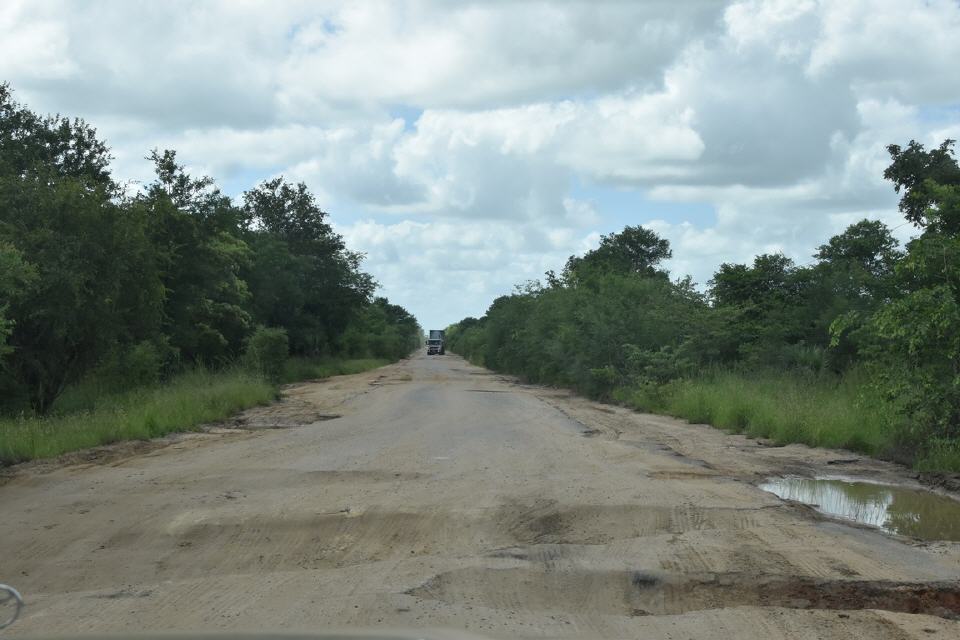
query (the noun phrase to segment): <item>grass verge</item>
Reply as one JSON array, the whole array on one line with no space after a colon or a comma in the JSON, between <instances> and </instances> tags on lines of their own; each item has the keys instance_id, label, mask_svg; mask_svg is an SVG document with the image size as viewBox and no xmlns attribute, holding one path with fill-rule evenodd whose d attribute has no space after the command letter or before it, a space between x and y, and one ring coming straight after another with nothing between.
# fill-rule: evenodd
<instances>
[{"instance_id":1,"label":"grass verge","mask_svg":"<svg viewBox=\"0 0 960 640\"><path fill-rule=\"evenodd\" d=\"M938 439L931 443L924 454L917 461L915 466L919 471L930 472L960 472L960 442L942 439Z\"/></svg>"},{"instance_id":2,"label":"grass verge","mask_svg":"<svg viewBox=\"0 0 960 640\"><path fill-rule=\"evenodd\" d=\"M390 360L371 358L341 359L330 358L326 359L316 359L297 357L288 359L284 366L281 381L285 384L305 380L325 378L337 375L348 375L360 373L390 364Z\"/></svg>"},{"instance_id":3,"label":"grass verge","mask_svg":"<svg viewBox=\"0 0 960 640\"><path fill-rule=\"evenodd\" d=\"M242 371L214 372L195 370L180 375L161 385L101 397L90 410L57 414L45 417L0 418L0 464L7 465L34 459L56 456L68 452L125 440L142 440L159 437L172 432L193 430L201 424L221 420L240 410L257 405L267 404L276 398L276 388L266 381Z\"/></svg>"},{"instance_id":4,"label":"grass verge","mask_svg":"<svg viewBox=\"0 0 960 640\"><path fill-rule=\"evenodd\" d=\"M121 393L107 393L94 381L88 381L68 390L55 406L53 415L42 417L0 417L0 466L55 456L69 452L126 440L145 440L176 432L196 430L200 425L225 419L236 412L258 405L268 404L277 398L277 387L260 377L239 369L216 372L199 369L178 375L165 383ZM332 359L316 360L293 358L285 364L282 383L363 372L389 363L381 359Z\"/></svg>"},{"instance_id":5,"label":"grass verge","mask_svg":"<svg viewBox=\"0 0 960 640\"><path fill-rule=\"evenodd\" d=\"M768 438L780 444L800 443L815 447L842 448L878 457L888 457L895 448L897 430L896 415L889 406L855 375L839 378L824 376L805 376L775 371L764 375L719 371L696 379L673 382L662 387L641 389L621 388L614 392L614 399L634 409L670 415L758 438Z\"/></svg>"}]
</instances>

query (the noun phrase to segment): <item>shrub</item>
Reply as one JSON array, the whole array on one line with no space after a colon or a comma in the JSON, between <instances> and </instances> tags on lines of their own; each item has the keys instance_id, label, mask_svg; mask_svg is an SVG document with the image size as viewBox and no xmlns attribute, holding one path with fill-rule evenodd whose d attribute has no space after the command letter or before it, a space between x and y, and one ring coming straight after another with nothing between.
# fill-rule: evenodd
<instances>
[{"instance_id":1,"label":"shrub","mask_svg":"<svg viewBox=\"0 0 960 640\"><path fill-rule=\"evenodd\" d=\"M104 360L94 373L110 391L122 391L157 383L160 379L166 360L165 355L157 345L149 341L143 341L122 350L117 350Z\"/></svg>"},{"instance_id":2,"label":"shrub","mask_svg":"<svg viewBox=\"0 0 960 640\"><path fill-rule=\"evenodd\" d=\"M583 390L588 396L604 399L608 399L619 381L619 375L614 367L609 365L602 367L589 369L589 376Z\"/></svg>"},{"instance_id":3,"label":"shrub","mask_svg":"<svg viewBox=\"0 0 960 640\"><path fill-rule=\"evenodd\" d=\"M283 329L276 328L258 327L252 335L247 340L244 358L248 367L271 381L279 381L283 374L285 364L289 354L289 342L287 332Z\"/></svg>"}]
</instances>

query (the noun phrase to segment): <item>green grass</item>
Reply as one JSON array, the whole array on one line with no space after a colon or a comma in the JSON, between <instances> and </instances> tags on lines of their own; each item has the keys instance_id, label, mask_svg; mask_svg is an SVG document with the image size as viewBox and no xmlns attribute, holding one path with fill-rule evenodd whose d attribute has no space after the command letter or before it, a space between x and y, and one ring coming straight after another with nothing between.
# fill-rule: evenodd
<instances>
[{"instance_id":1,"label":"green grass","mask_svg":"<svg viewBox=\"0 0 960 640\"><path fill-rule=\"evenodd\" d=\"M296 357L288 360L285 364L281 379L282 383L290 383L304 380L319 379L339 375L348 375L360 373L387 365L391 362L385 359L367 358L344 359L330 358L320 359Z\"/></svg>"},{"instance_id":2,"label":"green grass","mask_svg":"<svg viewBox=\"0 0 960 640\"><path fill-rule=\"evenodd\" d=\"M960 472L960 442L945 440L937 440L932 443L921 457L917 461L915 465L919 471L940 472L947 471L956 472Z\"/></svg>"},{"instance_id":3,"label":"green grass","mask_svg":"<svg viewBox=\"0 0 960 640\"><path fill-rule=\"evenodd\" d=\"M874 456L886 456L893 450L896 432L895 413L853 374L844 378L828 376L808 376L779 372L762 375L726 371L708 374L696 379L676 382L654 390L621 388L613 394L617 400L633 408L681 417L693 422L709 424L733 432L771 439L780 444L801 443L816 447L843 448Z\"/></svg>"},{"instance_id":4,"label":"green grass","mask_svg":"<svg viewBox=\"0 0 960 640\"><path fill-rule=\"evenodd\" d=\"M614 399L634 409L675 416L697 423L708 424L732 432L770 439L779 444L801 443L816 447L847 449L872 456L911 463L917 470L935 472L960 472L960 441L942 439L929 441L902 429L902 420L893 407L876 394L856 370L844 377L805 375L790 372L746 373L731 371L715 371L695 379L675 382L662 387L621 388L614 391Z\"/></svg>"},{"instance_id":5,"label":"green grass","mask_svg":"<svg viewBox=\"0 0 960 640\"><path fill-rule=\"evenodd\" d=\"M179 375L165 384L118 394L107 394L94 401L87 397L85 401L94 405L88 410L55 414L45 417L0 418L0 464L11 464L28 460L55 456L63 453L124 440L142 440L159 437L172 432L194 430L201 424L221 420L238 411L256 405L268 404L276 398L276 387L261 379L241 371L213 372L198 370Z\"/></svg>"},{"instance_id":6,"label":"green grass","mask_svg":"<svg viewBox=\"0 0 960 640\"><path fill-rule=\"evenodd\" d=\"M165 384L114 395L102 395L90 410L56 414L46 417L0 418L0 464L13 464L39 458L46 458L122 440L146 440L177 431L190 431L205 423L221 420L238 411L257 405L268 404L276 398L275 387L261 379L239 371L216 373L199 370L179 375Z\"/></svg>"},{"instance_id":7,"label":"green grass","mask_svg":"<svg viewBox=\"0 0 960 640\"><path fill-rule=\"evenodd\" d=\"M91 378L67 389L55 404L50 415L45 417L0 417L0 466L58 455L69 452L125 440L145 440L176 432L195 430L203 424L222 420L243 409L268 404L277 398L277 387L260 377L240 369L215 372L198 369L178 375L165 383L121 393L110 392L102 381ZM285 365L282 379L284 383L362 372L388 364L388 360L367 358L359 359L318 359L291 358Z\"/></svg>"}]
</instances>

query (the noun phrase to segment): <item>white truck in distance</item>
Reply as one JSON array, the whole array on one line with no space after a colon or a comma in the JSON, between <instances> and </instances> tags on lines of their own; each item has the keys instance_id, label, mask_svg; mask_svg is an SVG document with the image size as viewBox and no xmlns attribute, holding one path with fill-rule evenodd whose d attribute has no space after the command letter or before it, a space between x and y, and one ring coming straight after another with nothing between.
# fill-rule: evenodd
<instances>
[{"instance_id":1,"label":"white truck in distance","mask_svg":"<svg viewBox=\"0 0 960 640\"><path fill-rule=\"evenodd\" d=\"M429 336L426 342L427 346L427 355L445 355L444 338L444 330L429 330Z\"/></svg>"}]
</instances>

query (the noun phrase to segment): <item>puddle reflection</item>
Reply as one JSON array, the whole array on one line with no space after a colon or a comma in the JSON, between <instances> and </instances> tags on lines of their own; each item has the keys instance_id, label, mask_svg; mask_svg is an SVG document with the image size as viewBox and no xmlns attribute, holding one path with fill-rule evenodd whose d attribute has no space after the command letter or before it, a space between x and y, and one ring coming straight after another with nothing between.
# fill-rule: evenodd
<instances>
[{"instance_id":1,"label":"puddle reflection","mask_svg":"<svg viewBox=\"0 0 960 640\"><path fill-rule=\"evenodd\" d=\"M772 478L759 486L781 498L805 503L815 507L820 512L875 526L890 532L926 540L943 540L960 541L960 502L928 491L842 479L809 479L796 477Z\"/></svg>"}]
</instances>

